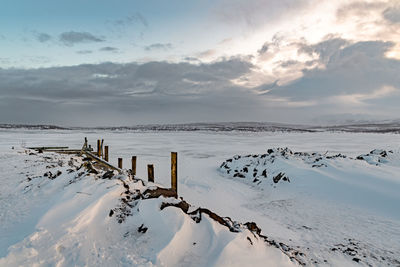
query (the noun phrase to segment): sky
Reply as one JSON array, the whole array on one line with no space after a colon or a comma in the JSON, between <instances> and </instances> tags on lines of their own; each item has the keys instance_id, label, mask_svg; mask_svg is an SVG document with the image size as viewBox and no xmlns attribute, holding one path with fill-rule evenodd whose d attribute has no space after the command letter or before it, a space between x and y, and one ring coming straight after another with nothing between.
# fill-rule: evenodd
<instances>
[{"instance_id":1,"label":"sky","mask_svg":"<svg viewBox=\"0 0 400 267\"><path fill-rule=\"evenodd\" d=\"M124 126L138 124L204 122L252 121L311 124L327 124L368 120L391 120L400 118L400 4L399 0L369 1L335 0L200 0L139 1L131 0L70 0L66 1L42 0L3 0L0 12L0 123L53 124L67 126Z\"/></svg>"}]
</instances>

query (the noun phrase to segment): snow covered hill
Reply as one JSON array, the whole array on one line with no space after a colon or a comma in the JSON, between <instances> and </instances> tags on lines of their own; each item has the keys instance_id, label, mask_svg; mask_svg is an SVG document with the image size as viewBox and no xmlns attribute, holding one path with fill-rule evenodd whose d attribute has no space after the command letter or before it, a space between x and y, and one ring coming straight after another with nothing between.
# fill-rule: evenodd
<instances>
[{"instance_id":1,"label":"snow covered hill","mask_svg":"<svg viewBox=\"0 0 400 267\"><path fill-rule=\"evenodd\" d=\"M262 195L264 212L275 212L276 217L287 216L286 213L294 212L298 216L297 221L305 221L306 225L296 226L312 232L316 230L324 239L325 244L320 244L322 248L333 238L326 235L335 227L330 228L333 222L340 227L349 227L350 231L338 232L334 235L343 236L345 243L339 242L326 248L324 252L342 253L350 257L357 262L363 262L367 265L377 266L386 265L393 266L400 264L400 227L393 222L400 220L400 180L398 174L400 170L400 151L374 149L368 153L353 158L339 153L295 152L287 148L267 149L265 154L255 155L237 155L224 161L220 167L220 172L231 179L238 179L248 184L260 187L263 191ZM374 224L374 232L363 233L363 223ZM357 241L352 238L356 233ZM274 206L278 207L277 211Z\"/></svg>"},{"instance_id":2,"label":"snow covered hill","mask_svg":"<svg viewBox=\"0 0 400 267\"><path fill-rule=\"evenodd\" d=\"M265 266L295 266L302 262L300 252L261 235L261 231L255 223L241 223L222 217L207 209L192 206L182 199L175 199L168 189L162 189L155 184L132 178L129 174L119 175L102 170L88 161L76 156L72 157L49 153L39 154L28 150L2 155L2 161L16 166L8 169L6 191L2 191L1 204L1 251L0 266L138 266Z\"/></svg>"}]
</instances>

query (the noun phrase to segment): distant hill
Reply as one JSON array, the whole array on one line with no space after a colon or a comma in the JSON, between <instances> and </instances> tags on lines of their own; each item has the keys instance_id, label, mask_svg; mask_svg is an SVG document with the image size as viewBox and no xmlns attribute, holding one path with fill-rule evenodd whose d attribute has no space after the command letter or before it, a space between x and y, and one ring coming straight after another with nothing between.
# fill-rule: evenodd
<instances>
[{"instance_id":1,"label":"distant hill","mask_svg":"<svg viewBox=\"0 0 400 267\"><path fill-rule=\"evenodd\" d=\"M68 129L68 128L52 125L40 125L22 124L0 124L0 129L26 129L39 130L58 129L63 130Z\"/></svg>"},{"instance_id":2,"label":"distant hill","mask_svg":"<svg viewBox=\"0 0 400 267\"><path fill-rule=\"evenodd\" d=\"M323 131L344 132L389 133L400 133L400 121L394 121L390 122L386 121L384 122L369 122L346 124L323 126L300 125L264 122L232 122L210 123L198 123L176 124L162 124L140 125L131 126L109 127L63 127L52 125L39 125L17 124L0 124L0 129L17 129L40 130L96 130L119 131L153 131L172 132L185 131L189 132L200 131L223 132L278 132L319 132Z\"/></svg>"}]
</instances>

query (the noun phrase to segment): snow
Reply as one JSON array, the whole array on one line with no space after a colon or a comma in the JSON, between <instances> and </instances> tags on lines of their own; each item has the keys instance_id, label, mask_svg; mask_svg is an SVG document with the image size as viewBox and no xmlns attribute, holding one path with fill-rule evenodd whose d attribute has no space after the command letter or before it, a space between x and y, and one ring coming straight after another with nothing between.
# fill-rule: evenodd
<instances>
[{"instance_id":1,"label":"snow","mask_svg":"<svg viewBox=\"0 0 400 267\"><path fill-rule=\"evenodd\" d=\"M36 155L22 154L21 145L65 145L76 148L83 146L83 137L87 136L93 147L97 138L105 138L105 144L110 146L110 161L115 164L118 157L124 157L124 167L128 168L131 155L138 155L137 177L146 177L146 164L155 163L155 179L157 184L169 187L170 151L178 151L178 194L189 203L198 207L205 207L222 216L227 216L242 223L255 221L267 238L304 252L306 264L325 266L357 266L361 265L388 266L400 264L400 208L399 146L400 136L395 134L349 133L234 133L195 132L155 133L97 131L29 130L2 130L0 134L0 183L0 266L38 265L45 266L105 265L110 266L286 266L296 265L282 251L253 236L248 230L234 234L207 216L198 224L179 209L169 207L160 211L160 205L164 198L143 200L135 207L139 210L120 224L109 212L118 205L124 189L118 180L97 179L92 175L79 175L79 171L68 173L68 156L47 153ZM279 147L287 147L294 151L332 155L340 153L348 157L320 160L328 166L312 167L314 158L309 161L294 157L280 158L272 164L251 162L251 168L265 166L268 170L268 179L259 184L249 177L245 179L231 176L221 171L220 164L236 155L261 155ZM270 181L278 172L283 172L290 178L290 183L282 180L276 183ZM52 180L42 176L49 170L53 173L59 170L63 173ZM131 182L130 186L144 192L140 184ZM382 151L394 151L384 158L379 158ZM240 168L249 162L238 162L232 168ZM142 225L148 228L145 234L137 231ZM357 156L366 155L364 160L356 160ZM360 263L355 262L352 258L361 258ZM80 164L78 157L74 164ZM246 238L251 237L253 245ZM373 149L381 149L369 154Z\"/></svg>"}]
</instances>

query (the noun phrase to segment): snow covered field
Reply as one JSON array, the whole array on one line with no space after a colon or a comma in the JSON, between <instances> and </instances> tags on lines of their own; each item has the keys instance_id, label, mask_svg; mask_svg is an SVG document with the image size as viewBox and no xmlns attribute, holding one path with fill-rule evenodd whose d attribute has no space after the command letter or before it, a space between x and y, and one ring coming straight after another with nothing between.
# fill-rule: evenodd
<instances>
[{"instance_id":1,"label":"snow covered field","mask_svg":"<svg viewBox=\"0 0 400 267\"><path fill-rule=\"evenodd\" d=\"M85 135L94 147L96 139L103 138L110 147L110 161L116 165L117 157L124 157L124 167L130 168L129 160L132 155L138 156L137 177L147 178L146 165L152 162L155 166L155 179L157 184L170 187L170 151L178 151L178 195L194 206L207 208L219 215L241 223L255 222L265 236L304 254L301 258L307 265L334 266L399 266L400 260L400 135L363 133L283 133L147 132L110 131L14 130L0 131L0 266L32 265L36 263L43 266L106 265L110 266L151 265L182 266L268 266L297 265L298 261L290 261L282 251L266 244L261 239L253 238L248 230L234 234L207 217L197 224L181 211L167 208L159 212L160 199L145 200L138 204L139 211L120 224L109 214L110 210L118 206L124 190L120 182L113 180L96 180L91 176L76 177L79 172L67 173L69 156L47 154L33 155L21 153L21 146L64 145L74 148L81 148ZM277 156L273 162L233 160L235 155L255 155L254 159L261 159L267 150L287 147L294 152L318 153L324 157L317 164L326 164L318 167L307 158ZM241 178L233 175L235 168L241 172L246 165L252 177L256 166L258 181L254 182L254 177ZM366 160L357 160L356 156L368 154L373 149L387 150L388 156L382 157L372 155ZM227 173L221 164L232 157L232 173ZM273 177L284 172L290 181L273 182ZM50 170L53 174L60 170L61 174L52 180L42 175ZM144 233L136 231L142 224L149 229ZM339 153L347 156L328 159L324 158ZM267 178L262 180L262 167L268 170ZM131 183L130 187L141 190L141 185Z\"/></svg>"}]
</instances>

